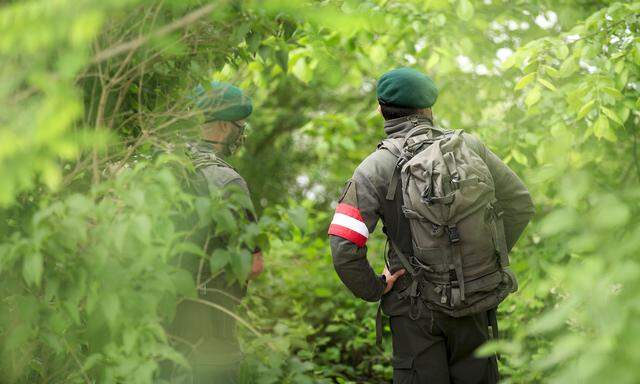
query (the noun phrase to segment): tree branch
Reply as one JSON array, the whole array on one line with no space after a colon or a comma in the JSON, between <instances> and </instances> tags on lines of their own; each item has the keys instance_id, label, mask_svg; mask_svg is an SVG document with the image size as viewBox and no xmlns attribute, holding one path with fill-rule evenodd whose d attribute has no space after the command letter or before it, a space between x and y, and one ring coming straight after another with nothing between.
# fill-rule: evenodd
<instances>
[{"instance_id":1,"label":"tree branch","mask_svg":"<svg viewBox=\"0 0 640 384\"><path fill-rule=\"evenodd\" d=\"M150 34L145 36L141 36L132 40L109 48L99 52L93 58L92 63L98 63L128 51L134 50L145 44L152 39L164 36L186 26L211 13L216 6L213 4L208 4L188 14L181 18L170 23Z\"/></svg>"}]
</instances>

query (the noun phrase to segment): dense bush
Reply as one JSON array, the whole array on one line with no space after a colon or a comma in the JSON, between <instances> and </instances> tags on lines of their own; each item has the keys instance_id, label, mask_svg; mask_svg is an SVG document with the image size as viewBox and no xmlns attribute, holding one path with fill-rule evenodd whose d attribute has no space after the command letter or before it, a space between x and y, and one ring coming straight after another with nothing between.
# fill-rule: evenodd
<instances>
[{"instance_id":1,"label":"dense bush","mask_svg":"<svg viewBox=\"0 0 640 384\"><path fill-rule=\"evenodd\" d=\"M537 205L537 218L515 249L512 259L522 282L520 291L500 307L500 321L504 339L483 351L501 350L504 379L513 382L637 383L638 312L640 163L638 159L640 41L638 37L640 2L599 1L335 1L313 2L283 1L44 1L5 2L0 9L0 270L0 382L153 382L161 364L172 362L186 371L188 365L165 328L179 301L193 299L197 282L176 263L184 253L208 257L189 234L210 224L233 241L225 249L212 250L212 264L243 280L248 264L247 247L259 242L265 247L266 273L251 285L238 317L247 357L242 375L245 382L386 382L390 377L388 334L383 351L374 346L374 305L358 301L341 284L332 269L326 237L332 202L358 162L374 149L382 134L382 120L375 111L375 79L386 70L401 65L416 66L432 75L442 92L434 109L438 125L473 131L525 179ZM191 169L180 148L196 131L200 116L189 108L190 89L211 78L233 82L249 92L256 106L246 147L232 162L248 180L261 221L252 225L236 220L247 202L240 198L193 197L185 182ZM383 236L377 232L368 252L377 269L382 268Z\"/></svg>"}]
</instances>

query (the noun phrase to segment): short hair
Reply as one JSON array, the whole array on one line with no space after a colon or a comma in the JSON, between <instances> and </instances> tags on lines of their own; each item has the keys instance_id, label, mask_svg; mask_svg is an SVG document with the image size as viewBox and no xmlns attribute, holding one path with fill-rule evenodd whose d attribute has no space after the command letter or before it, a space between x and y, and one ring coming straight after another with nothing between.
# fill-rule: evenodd
<instances>
[{"instance_id":1,"label":"short hair","mask_svg":"<svg viewBox=\"0 0 640 384\"><path fill-rule=\"evenodd\" d=\"M381 114L385 120L390 120L417 114L421 113L423 110L419 109L399 107L391 105L385 104L380 104Z\"/></svg>"}]
</instances>

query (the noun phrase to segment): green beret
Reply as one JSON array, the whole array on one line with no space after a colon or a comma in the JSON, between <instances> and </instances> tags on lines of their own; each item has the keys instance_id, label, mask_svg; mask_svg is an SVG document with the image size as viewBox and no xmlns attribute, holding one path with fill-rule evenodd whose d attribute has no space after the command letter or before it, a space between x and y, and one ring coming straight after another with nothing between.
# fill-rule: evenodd
<instances>
[{"instance_id":1,"label":"green beret","mask_svg":"<svg viewBox=\"0 0 640 384\"><path fill-rule=\"evenodd\" d=\"M243 119L249 116L252 112L252 104L251 99L243 94L242 90L228 83L213 81L206 88L199 84L194 91L195 107L203 111L206 122L217 121L235 121Z\"/></svg>"},{"instance_id":2,"label":"green beret","mask_svg":"<svg viewBox=\"0 0 640 384\"><path fill-rule=\"evenodd\" d=\"M408 68L397 68L382 75L377 84L377 97L380 104L406 108L419 109L428 108L435 104L438 95L438 91L432 79L424 74L414 69Z\"/></svg>"}]
</instances>

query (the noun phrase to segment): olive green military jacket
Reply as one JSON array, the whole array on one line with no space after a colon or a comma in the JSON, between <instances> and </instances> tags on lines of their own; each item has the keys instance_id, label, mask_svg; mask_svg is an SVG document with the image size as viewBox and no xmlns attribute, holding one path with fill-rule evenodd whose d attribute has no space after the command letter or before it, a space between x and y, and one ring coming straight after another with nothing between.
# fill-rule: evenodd
<instances>
[{"instance_id":1,"label":"olive green military jacket","mask_svg":"<svg viewBox=\"0 0 640 384\"><path fill-rule=\"evenodd\" d=\"M191 181L194 192L201 196L209 196L209 193L217 190L221 190L225 193L231 193L233 192L246 194L249 202L251 202L249 190L247 184L243 178L232 166L227 163L218 155L214 151L211 144L203 141L187 144L188 155L191 159L195 167L196 173ZM200 241L203 245L207 241L206 237L210 235L207 230L195 235L195 241ZM245 212L247 217L251 222L256 220L254 208L252 204ZM224 243L224 239L213 238L213 243L209 245L209 249L215 249L216 243ZM200 278L204 281L209 277L209 268L205 268L204 273ZM236 289L238 296L244 289ZM193 269L198 267L192 266L187 267ZM258 249L253 250L254 253L260 250ZM195 259L198 264L199 260Z\"/></svg>"},{"instance_id":2,"label":"olive green military jacket","mask_svg":"<svg viewBox=\"0 0 640 384\"><path fill-rule=\"evenodd\" d=\"M388 186L398 159L388 150L378 149L367 157L357 168L342 194L329 230L331 249L334 267L342 282L358 297L368 301L379 301L387 284L374 271L366 258L367 252L366 241L381 218L384 230L405 254L413 254L408 223L402 214L401 205L401 189L397 188L393 202L386 200ZM463 132L463 138L468 146L478 154L486 163L494 180L498 205L502 209L507 245L511 249L534 214L534 208L529 192L518 176L493 153L476 137ZM414 120L419 124L432 124L428 118L421 116L410 116L386 121L384 126L385 132L389 138L402 137L415 126ZM391 249L388 256L391 272L400 269L402 265ZM398 296L386 294L383 298L383 309L389 315L384 301Z\"/></svg>"},{"instance_id":3,"label":"olive green military jacket","mask_svg":"<svg viewBox=\"0 0 640 384\"><path fill-rule=\"evenodd\" d=\"M245 181L237 172L234 168L219 157L215 152L209 143L204 142L188 143L189 154L192 159L197 171L201 172L203 177L206 182L206 190L202 190L202 185L197 186L199 193L206 194L215 189L225 189L233 185L238 187L249 196L249 190Z\"/></svg>"}]
</instances>

